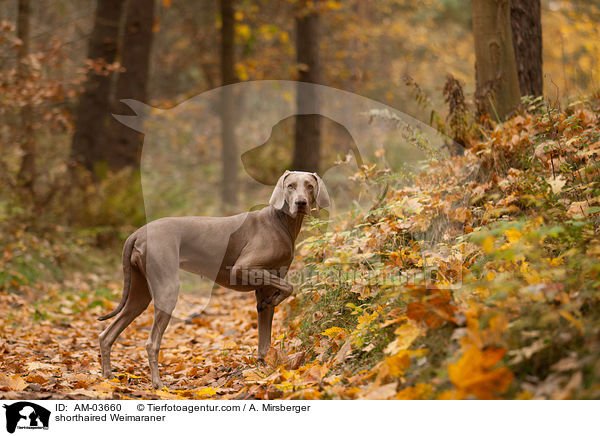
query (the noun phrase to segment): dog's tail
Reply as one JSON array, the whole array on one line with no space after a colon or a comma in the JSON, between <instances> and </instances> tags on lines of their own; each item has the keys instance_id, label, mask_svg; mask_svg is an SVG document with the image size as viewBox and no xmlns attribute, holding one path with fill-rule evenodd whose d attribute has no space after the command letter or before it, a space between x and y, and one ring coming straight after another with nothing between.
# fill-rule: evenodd
<instances>
[{"instance_id":1,"label":"dog's tail","mask_svg":"<svg viewBox=\"0 0 600 436\"><path fill-rule=\"evenodd\" d=\"M133 233L126 241L123 249L122 260L124 279L124 284L122 297L120 303L114 310L107 314L98 318L98 320L103 321L108 319L118 314L124 308L130 292L131 280L131 257L134 245L137 237L136 233Z\"/></svg>"}]
</instances>

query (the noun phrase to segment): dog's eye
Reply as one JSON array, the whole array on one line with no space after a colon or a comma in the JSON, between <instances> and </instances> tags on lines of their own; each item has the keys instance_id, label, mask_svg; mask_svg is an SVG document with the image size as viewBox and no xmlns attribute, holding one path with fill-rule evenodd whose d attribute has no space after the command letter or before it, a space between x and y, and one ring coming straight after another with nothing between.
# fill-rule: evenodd
<instances>
[{"instance_id":1,"label":"dog's eye","mask_svg":"<svg viewBox=\"0 0 600 436\"><path fill-rule=\"evenodd\" d=\"M311 191L315 188L311 185L308 185L307 189Z\"/></svg>"},{"instance_id":2,"label":"dog's eye","mask_svg":"<svg viewBox=\"0 0 600 436\"><path fill-rule=\"evenodd\" d=\"M286 187L291 190L291 189L295 189L294 188L293 184L290 184Z\"/></svg>"}]
</instances>

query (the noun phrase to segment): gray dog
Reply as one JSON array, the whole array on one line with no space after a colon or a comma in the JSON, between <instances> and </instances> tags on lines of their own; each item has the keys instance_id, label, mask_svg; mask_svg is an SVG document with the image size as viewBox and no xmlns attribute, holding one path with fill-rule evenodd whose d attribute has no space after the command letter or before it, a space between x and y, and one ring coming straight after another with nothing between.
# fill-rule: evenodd
<instances>
[{"instance_id":1,"label":"gray dog","mask_svg":"<svg viewBox=\"0 0 600 436\"><path fill-rule=\"evenodd\" d=\"M99 337L103 377L111 378L110 352L112 344L124 329L154 301L154 319L150 335L146 344L153 388L162 388L158 366L158 358L161 341L178 298L179 286L179 269L202 275L225 287L238 291L256 291L259 341L258 358L263 360L271 343L271 327L275 307L292 294L293 288L284 278L293 259L296 238L300 231L304 215L309 214L314 206L318 210L329 206L329 196L322 180L316 173L286 171L279 179L270 199L270 205L260 210L227 217L191 217L163 218L149 223L132 234L126 241L123 251L124 291L120 303L113 311L98 320L104 320L118 315Z\"/></svg>"}]
</instances>

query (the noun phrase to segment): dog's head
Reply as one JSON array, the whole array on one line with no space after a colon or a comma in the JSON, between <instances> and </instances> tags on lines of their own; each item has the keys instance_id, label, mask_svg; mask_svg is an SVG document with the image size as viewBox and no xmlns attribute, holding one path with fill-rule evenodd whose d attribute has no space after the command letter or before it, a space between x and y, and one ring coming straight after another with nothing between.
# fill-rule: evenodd
<instances>
[{"instance_id":1,"label":"dog's head","mask_svg":"<svg viewBox=\"0 0 600 436\"><path fill-rule=\"evenodd\" d=\"M270 205L279 210L283 211L294 218L299 214L310 214L314 207L318 213L319 209L328 207L330 203L329 196L322 179L315 173L296 171L287 171L279 178L270 200Z\"/></svg>"}]
</instances>

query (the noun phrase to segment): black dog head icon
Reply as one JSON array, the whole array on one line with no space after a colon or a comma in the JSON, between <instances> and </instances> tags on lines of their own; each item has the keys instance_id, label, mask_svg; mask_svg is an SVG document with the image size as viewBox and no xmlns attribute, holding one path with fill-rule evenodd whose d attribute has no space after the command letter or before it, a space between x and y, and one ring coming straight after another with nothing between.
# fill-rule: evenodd
<instances>
[{"instance_id":1,"label":"black dog head icon","mask_svg":"<svg viewBox=\"0 0 600 436\"><path fill-rule=\"evenodd\" d=\"M34 403L22 401L8 405L4 405L6 416L6 426L8 433L13 433L20 422L22 426L35 427L41 427L48 428L49 425L50 411Z\"/></svg>"}]
</instances>

